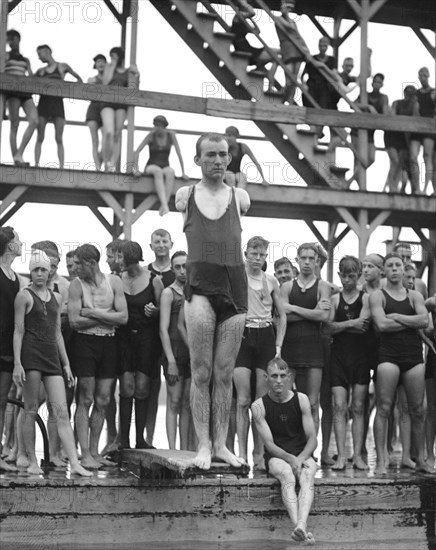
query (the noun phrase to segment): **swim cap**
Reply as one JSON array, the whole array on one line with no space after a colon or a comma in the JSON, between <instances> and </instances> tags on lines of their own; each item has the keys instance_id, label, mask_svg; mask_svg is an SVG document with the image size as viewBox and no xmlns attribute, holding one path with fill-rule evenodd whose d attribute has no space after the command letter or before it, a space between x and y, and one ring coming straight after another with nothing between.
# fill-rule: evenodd
<instances>
[{"instance_id":1,"label":"swim cap","mask_svg":"<svg viewBox=\"0 0 436 550\"><path fill-rule=\"evenodd\" d=\"M40 250L35 250L31 255L29 263L29 271L31 272L38 268L43 268L49 270L51 263L49 258L45 252Z\"/></svg>"}]
</instances>

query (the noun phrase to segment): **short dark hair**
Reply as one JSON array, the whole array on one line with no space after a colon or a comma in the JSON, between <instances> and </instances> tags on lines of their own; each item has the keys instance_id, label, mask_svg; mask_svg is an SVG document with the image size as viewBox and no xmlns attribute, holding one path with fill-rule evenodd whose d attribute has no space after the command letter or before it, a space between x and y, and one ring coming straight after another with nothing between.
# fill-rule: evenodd
<instances>
[{"instance_id":1,"label":"short dark hair","mask_svg":"<svg viewBox=\"0 0 436 550\"><path fill-rule=\"evenodd\" d=\"M255 237L250 238L248 242L247 243L246 248L258 248L256 247L268 248L269 245L269 241L260 236L253 236Z\"/></svg>"},{"instance_id":2,"label":"short dark hair","mask_svg":"<svg viewBox=\"0 0 436 550\"><path fill-rule=\"evenodd\" d=\"M0 227L0 256L2 256L6 253L7 246L14 238L15 237L14 230L11 226L7 226L3 227Z\"/></svg>"},{"instance_id":3,"label":"short dark hair","mask_svg":"<svg viewBox=\"0 0 436 550\"><path fill-rule=\"evenodd\" d=\"M14 37L19 39L20 40L21 40L21 36L19 32L13 29L9 29L6 34L7 38L14 38Z\"/></svg>"},{"instance_id":4,"label":"short dark hair","mask_svg":"<svg viewBox=\"0 0 436 550\"><path fill-rule=\"evenodd\" d=\"M52 50L51 47L46 44L45 44L38 46L36 49L37 52L42 49L48 49L52 54Z\"/></svg>"},{"instance_id":5,"label":"short dark hair","mask_svg":"<svg viewBox=\"0 0 436 550\"><path fill-rule=\"evenodd\" d=\"M404 248L412 251L412 247L411 247L410 243L404 242L398 242L394 247L394 251L396 251L400 248Z\"/></svg>"},{"instance_id":6,"label":"short dark hair","mask_svg":"<svg viewBox=\"0 0 436 550\"><path fill-rule=\"evenodd\" d=\"M292 369L289 367L288 363L281 358L275 357L267 363L267 371L269 367L276 367L280 370L288 370Z\"/></svg>"},{"instance_id":7,"label":"short dark hair","mask_svg":"<svg viewBox=\"0 0 436 550\"><path fill-rule=\"evenodd\" d=\"M119 66L123 64L125 57L125 52L123 48L119 47L114 47L109 51L110 55L113 53L117 54L119 59L118 58L117 66Z\"/></svg>"},{"instance_id":8,"label":"short dark hair","mask_svg":"<svg viewBox=\"0 0 436 550\"><path fill-rule=\"evenodd\" d=\"M305 249L309 249L314 251L315 252L317 257L319 256L319 252L318 243L314 243L313 242L309 243L304 243L299 246L297 250L297 257L300 257L301 252Z\"/></svg>"},{"instance_id":9,"label":"short dark hair","mask_svg":"<svg viewBox=\"0 0 436 550\"><path fill-rule=\"evenodd\" d=\"M346 255L342 257L339 263L339 273L356 273L360 275L362 272L362 263L358 258L351 255Z\"/></svg>"},{"instance_id":10,"label":"short dark hair","mask_svg":"<svg viewBox=\"0 0 436 550\"><path fill-rule=\"evenodd\" d=\"M396 252L391 252L387 254L384 259L383 265L385 265L388 260L392 258L397 258L401 260L403 262L401 255Z\"/></svg>"},{"instance_id":11,"label":"short dark hair","mask_svg":"<svg viewBox=\"0 0 436 550\"><path fill-rule=\"evenodd\" d=\"M123 243L119 250L123 255L123 262L126 267L136 264L143 260L143 254L142 247L137 242L128 240Z\"/></svg>"},{"instance_id":12,"label":"short dark hair","mask_svg":"<svg viewBox=\"0 0 436 550\"><path fill-rule=\"evenodd\" d=\"M281 266L285 264L290 264L291 268L293 268L293 265L290 259L286 257L282 257L280 258L274 262L274 270L276 270Z\"/></svg>"},{"instance_id":13,"label":"short dark hair","mask_svg":"<svg viewBox=\"0 0 436 550\"><path fill-rule=\"evenodd\" d=\"M198 139L196 143L196 156L200 157L201 153L201 145L204 141L208 140L216 143L220 143L222 141L227 142L225 138L226 137L221 134L215 133L208 133L201 135Z\"/></svg>"},{"instance_id":14,"label":"short dark hair","mask_svg":"<svg viewBox=\"0 0 436 550\"><path fill-rule=\"evenodd\" d=\"M373 80L377 78L381 79L383 82L385 78L384 74L380 73L376 73L373 77Z\"/></svg>"},{"instance_id":15,"label":"short dark hair","mask_svg":"<svg viewBox=\"0 0 436 550\"><path fill-rule=\"evenodd\" d=\"M405 272L414 270L416 274L417 271L417 268L415 264L413 263L409 263L404 266L404 270Z\"/></svg>"},{"instance_id":16,"label":"short dark hair","mask_svg":"<svg viewBox=\"0 0 436 550\"><path fill-rule=\"evenodd\" d=\"M58 246L53 241L49 240L42 240L44 241L39 241L31 245L31 249L34 250L40 250L44 252L49 256L54 256L60 259L60 255Z\"/></svg>"},{"instance_id":17,"label":"short dark hair","mask_svg":"<svg viewBox=\"0 0 436 550\"><path fill-rule=\"evenodd\" d=\"M73 258L76 254L76 250L78 249L72 249L74 250L69 250L66 254L65 256L67 260L68 259Z\"/></svg>"},{"instance_id":18,"label":"short dark hair","mask_svg":"<svg viewBox=\"0 0 436 550\"><path fill-rule=\"evenodd\" d=\"M113 252L117 252L121 247L125 241L121 239L117 238L118 239L115 239L106 245L106 250L109 250Z\"/></svg>"},{"instance_id":19,"label":"short dark hair","mask_svg":"<svg viewBox=\"0 0 436 550\"><path fill-rule=\"evenodd\" d=\"M79 261L94 261L97 263L99 263L101 255L98 249L92 244L87 243L78 247L75 251L75 255Z\"/></svg>"},{"instance_id":20,"label":"short dark hair","mask_svg":"<svg viewBox=\"0 0 436 550\"><path fill-rule=\"evenodd\" d=\"M187 256L187 252L183 251L176 251L171 257L171 265L172 265L174 260L178 257L185 256Z\"/></svg>"}]
</instances>

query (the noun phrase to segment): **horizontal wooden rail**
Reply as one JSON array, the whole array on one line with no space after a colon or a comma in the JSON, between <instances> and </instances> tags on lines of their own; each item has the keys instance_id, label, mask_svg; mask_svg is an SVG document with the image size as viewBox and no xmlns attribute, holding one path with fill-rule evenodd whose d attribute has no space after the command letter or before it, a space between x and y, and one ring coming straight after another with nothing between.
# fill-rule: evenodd
<instances>
[{"instance_id":1,"label":"horizontal wooden rail","mask_svg":"<svg viewBox=\"0 0 436 550\"><path fill-rule=\"evenodd\" d=\"M294 124L322 125L355 128L388 130L432 134L436 134L436 124L434 119L421 117L396 116L362 113L352 113L330 110L270 104L264 101L255 102L235 99L216 98L218 94L227 95L221 86L210 83L210 87L205 89L205 95L201 97L147 91L128 88L117 88L108 86L54 81L50 82L45 78L12 76L2 73L0 77L0 91L9 93L14 91L75 99L85 101L99 101L123 103L127 106L131 106L201 114L226 118Z\"/></svg>"}]
</instances>

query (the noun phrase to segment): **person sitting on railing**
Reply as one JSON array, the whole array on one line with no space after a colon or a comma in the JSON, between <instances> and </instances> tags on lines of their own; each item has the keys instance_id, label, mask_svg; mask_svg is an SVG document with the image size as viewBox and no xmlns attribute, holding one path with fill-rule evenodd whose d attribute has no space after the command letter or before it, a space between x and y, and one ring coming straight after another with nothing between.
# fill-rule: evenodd
<instances>
[{"instance_id":1,"label":"person sitting on railing","mask_svg":"<svg viewBox=\"0 0 436 550\"><path fill-rule=\"evenodd\" d=\"M127 103L119 103L101 102L101 115L103 126L103 159L105 166L105 170L109 172L115 172L117 164L119 160L121 151L121 135L127 113ZM103 84L119 88L128 87L138 87L139 79L139 74L136 65L132 65L128 68L124 68L125 51L119 47L115 47L110 50L110 57L111 61L105 67L102 80ZM134 77L129 79L129 72ZM119 96L117 92L113 96L115 97Z\"/></svg>"},{"instance_id":2,"label":"person sitting on railing","mask_svg":"<svg viewBox=\"0 0 436 550\"><path fill-rule=\"evenodd\" d=\"M269 89L273 89L274 79L274 75L278 64L272 61L267 51L263 48L252 46L248 41L246 37L250 32L243 20L253 19L256 14L255 10L244 0L239 0L239 13L236 13L232 21L230 32L235 35L232 42L235 52L245 52L250 54L249 65L255 65L257 69L266 70L265 67L268 63L272 63L272 67L267 73L269 84ZM281 52L277 49L272 49L277 55Z\"/></svg>"},{"instance_id":3,"label":"person sitting on railing","mask_svg":"<svg viewBox=\"0 0 436 550\"><path fill-rule=\"evenodd\" d=\"M425 166L425 178L424 193L426 193L428 186L432 180L434 191L436 194L436 184L433 172L433 157L435 138L435 134L416 134L412 133L410 137L409 149L410 157L410 161L415 170L418 165L417 159L421 145L423 146L423 158ZM434 118L436 113L436 90L429 85L429 71L427 67L422 67L418 73L418 77L421 84L421 88L417 90L417 98L419 106L419 113L421 117L430 118Z\"/></svg>"},{"instance_id":4,"label":"person sitting on railing","mask_svg":"<svg viewBox=\"0 0 436 550\"><path fill-rule=\"evenodd\" d=\"M255 165L262 179L262 185L270 185L265 179L262 168L250 148L246 144L238 142L239 130L234 126L229 126L225 131L225 138L229 147L229 152L231 156L231 160L227 168L225 176L225 181L227 185L238 187L245 189L246 188L247 180L245 175L241 170L241 162L245 154L250 158Z\"/></svg>"},{"instance_id":5,"label":"person sitting on railing","mask_svg":"<svg viewBox=\"0 0 436 550\"><path fill-rule=\"evenodd\" d=\"M290 18L289 14L294 12L295 6L295 0L282 0L281 5L281 12L282 16L279 20L282 24L276 22L275 25L280 44L281 55L283 62L290 73L292 74L293 78L285 73L286 83L282 103L288 102L295 105L294 97L296 89L295 80L297 80L300 67L306 56L310 54L308 47L298 31L296 23ZM295 42L299 42L300 48L296 47Z\"/></svg>"},{"instance_id":6,"label":"person sitting on railing","mask_svg":"<svg viewBox=\"0 0 436 550\"><path fill-rule=\"evenodd\" d=\"M380 90L384 83L384 74L378 73L374 75L372 82L372 91L367 93L367 100L366 104L361 103L360 96L357 98L356 103L363 112L368 112L374 114L389 114L389 100L387 95L380 92ZM374 136L375 130L367 130L368 150L368 167L374 163L376 150L374 142ZM358 128L351 128L351 140L356 149L358 148ZM362 169L361 165L357 159L355 159L355 164L354 171L356 175L356 179L359 184L360 181L360 170Z\"/></svg>"},{"instance_id":7,"label":"person sitting on railing","mask_svg":"<svg viewBox=\"0 0 436 550\"><path fill-rule=\"evenodd\" d=\"M30 93L22 92L10 92L5 95L5 99L8 110L10 123L10 143L13 159L15 165L21 165L25 164L23 158L24 151L38 125L38 113ZM7 33L7 42L10 48L6 55L6 59L4 71L8 75L21 76L32 75L32 73L29 59L23 56L19 50L21 37L19 32L11 29ZM19 123L19 113L20 107L24 110L28 124L23 136L19 148L17 145L17 135Z\"/></svg>"},{"instance_id":8,"label":"person sitting on railing","mask_svg":"<svg viewBox=\"0 0 436 550\"><path fill-rule=\"evenodd\" d=\"M45 137L45 130L48 122L53 122L55 129L55 140L57 144L57 148L59 163L59 168L63 169L64 161L63 132L65 124L65 114L63 101L63 97L58 97L41 95L38 105L39 122L37 139L35 147L35 165L39 166L42 144ZM51 48L47 45L42 45L37 48L37 53L40 60L47 65L37 70L34 76L43 77L52 80L64 81L66 74L71 74L78 82L82 82L81 77L66 63L60 62L56 62L53 57ZM46 86L50 87L49 82Z\"/></svg>"},{"instance_id":9,"label":"person sitting on railing","mask_svg":"<svg viewBox=\"0 0 436 550\"><path fill-rule=\"evenodd\" d=\"M317 68L314 63L311 61L306 63L302 76L302 81L307 74L306 83L309 93L321 108L330 109L334 109L335 105L334 98L335 88L337 81L329 83ZM326 53L330 43L329 38L324 36L319 39L319 53L313 56L314 60L324 64L332 71L337 72L337 59L333 56L331 56ZM306 107L313 107L309 99L303 96L303 105ZM324 135L321 125L314 128L320 138Z\"/></svg>"},{"instance_id":10,"label":"person sitting on railing","mask_svg":"<svg viewBox=\"0 0 436 550\"><path fill-rule=\"evenodd\" d=\"M158 115L153 120L154 129L145 137L134 154L134 165L133 174L138 177L142 175L138 168L139 156L142 150L148 145L150 153L149 159L144 170L144 174L153 176L155 188L157 194L161 205L158 213L162 216L169 212L168 202L173 192L175 173L174 169L169 166L169 157L171 149L174 146L177 155L181 166L183 179L189 179L184 170L184 163L180 148L175 132L167 129L168 123L166 117L162 115Z\"/></svg>"},{"instance_id":11,"label":"person sitting on railing","mask_svg":"<svg viewBox=\"0 0 436 550\"><path fill-rule=\"evenodd\" d=\"M86 112L86 122L91 134L93 159L97 170L100 170L102 162L102 153L100 149L98 130L102 127L101 110L101 103L98 101L91 101ZM94 64L94 68L98 71L96 75L88 79L87 84L102 84L104 71L107 61L106 57L102 54L98 54L93 58Z\"/></svg>"},{"instance_id":12,"label":"person sitting on railing","mask_svg":"<svg viewBox=\"0 0 436 550\"><path fill-rule=\"evenodd\" d=\"M398 192L398 185L404 170L408 173L412 190L412 193L419 193L419 168L416 164L414 168L409 161L409 133L394 131L385 131L384 136L384 141L390 162L390 166L385 187L391 193ZM394 101L391 108L392 115L419 116L419 105L417 100L416 89L413 85L409 85L404 88L404 99ZM403 183L402 192L406 184Z\"/></svg>"}]
</instances>

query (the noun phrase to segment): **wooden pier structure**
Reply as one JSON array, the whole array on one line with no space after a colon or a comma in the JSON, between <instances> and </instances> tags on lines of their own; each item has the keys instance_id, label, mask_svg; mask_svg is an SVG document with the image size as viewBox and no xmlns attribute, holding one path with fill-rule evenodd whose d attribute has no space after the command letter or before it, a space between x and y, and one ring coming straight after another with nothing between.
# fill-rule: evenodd
<instances>
[{"instance_id":1,"label":"wooden pier structure","mask_svg":"<svg viewBox=\"0 0 436 550\"><path fill-rule=\"evenodd\" d=\"M84 100L116 101L128 105L126 160L122 166L132 166L135 129L135 106L253 121L304 181L304 186L292 187L275 180L269 187L247 184L252 202L249 216L303 220L332 257L334 248L351 230L359 239L358 256L364 256L371 233L382 224L393 228L392 246L398 240L402 226L413 229L424 250L420 274L427 267L430 294L436 291L436 196L388 194L368 191L365 178L368 154L366 136L368 129L407 131L436 134L435 120L364 114L351 101L352 113L282 105L280 90L267 91L265 75L248 70L248 54L232 51L229 26L220 14L220 5L234 6L233 0L149 0L154 7L205 64L232 99L222 99L217 93L196 97L150 91L16 77L4 74L7 15L21 0L8 0L0 2L0 114L4 105L4 93L16 91ZM148 543L159 549L158 542L202 541L206 547L214 541L257 541L263 539L289 541L289 525L277 482L268 478L248 478L229 473L212 478L198 476L175 479L150 479L143 475L145 459L137 452L125 452L121 458L122 470L86 480L66 479L64 473L35 478L0 475L0 548L34 548L35 540L40 547L80 548L97 542L106 548ZM310 519L317 536L318 548L391 550L436 549L435 482L429 478L399 474L390 479L377 479L355 474L316 478L314 507ZM133 225L146 211L157 208L157 197L150 177L133 178L128 169L115 173L12 166L0 161L0 225L4 225L26 202L75 205L89 208L112 237L130 237ZM430 0L299 0L296 13L307 15L321 35L329 36L336 54L353 31L361 28L361 71L366 82L368 22L410 26L427 51L435 58L436 48L428 39L428 32L436 29L436 8ZM364 168L359 190L348 189L356 176L336 163L335 155L317 147L314 133L300 130L302 125L326 125L336 127L343 137L343 128L358 128L360 146L352 151ZM103 0L121 24L121 45L125 46L130 37L130 63L136 62L139 0L123 0L120 12L110 0ZM280 0L251 0L254 7L270 14L279 8ZM319 16L333 18L332 34L321 24ZM352 28L341 34L341 23L345 19L353 20ZM114 221L109 222L99 209L111 207ZM317 221L327 222L329 228L324 236L316 226ZM328 262L328 278L333 276L333 261ZM176 181L176 189L191 182ZM367 89L362 88L362 103Z\"/></svg>"}]
</instances>

